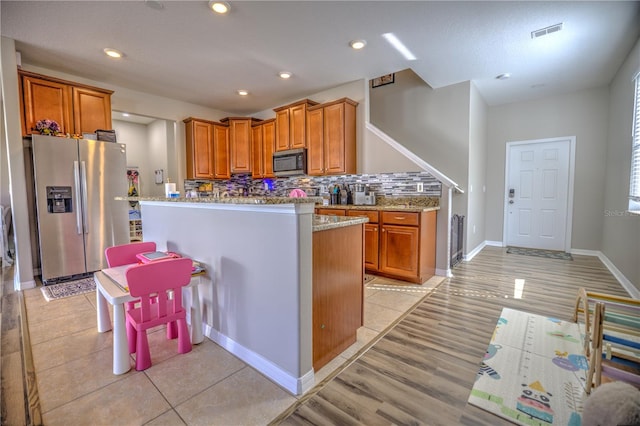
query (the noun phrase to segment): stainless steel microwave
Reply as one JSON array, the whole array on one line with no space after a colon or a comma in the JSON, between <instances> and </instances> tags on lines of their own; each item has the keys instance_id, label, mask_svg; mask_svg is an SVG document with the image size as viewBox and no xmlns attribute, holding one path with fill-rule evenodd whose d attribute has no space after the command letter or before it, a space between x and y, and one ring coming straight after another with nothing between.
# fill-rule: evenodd
<instances>
[{"instance_id":1,"label":"stainless steel microwave","mask_svg":"<svg viewBox=\"0 0 640 426\"><path fill-rule=\"evenodd\" d=\"M306 149L302 148L298 149L295 149L277 152L273 152L273 171L276 176L287 176L302 175L306 174L307 168L307 154Z\"/></svg>"}]
</instances>

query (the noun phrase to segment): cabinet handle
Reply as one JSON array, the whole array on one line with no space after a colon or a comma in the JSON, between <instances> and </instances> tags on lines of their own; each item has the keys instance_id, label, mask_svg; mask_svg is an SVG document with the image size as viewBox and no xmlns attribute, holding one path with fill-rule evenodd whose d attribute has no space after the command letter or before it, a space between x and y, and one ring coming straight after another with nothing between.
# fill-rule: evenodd
<instances>
[{"instance_id":1,"label":"cabinet handle","mask_svg":"<svg viewBox=\"0 0 640 426\"><path fill-rule=\"evenodd\" d=\"M407 218L405 217L396 217L398 216L394 217L394 219L399 220L404 220Z\"/></svg>"}]
</instances>

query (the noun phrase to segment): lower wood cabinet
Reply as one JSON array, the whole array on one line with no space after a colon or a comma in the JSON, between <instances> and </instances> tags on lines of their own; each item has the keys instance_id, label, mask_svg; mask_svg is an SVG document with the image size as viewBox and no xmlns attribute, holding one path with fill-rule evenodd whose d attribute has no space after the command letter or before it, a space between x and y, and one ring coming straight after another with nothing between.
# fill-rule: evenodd
<instances>
[{"instance_id":1,"label":"lower wood cabinet","mask_svg":"<svg viewBox=\"0 0 640 426\"><path fill-rule=\"evenodd\" d=\"M369 217L369 222L365 224L364 237L364 251L365 249L364 263L366 270L370 272L377 272L379 268L379 217L379 212L372 210L347 210L347 216Z\"/></svg>"},{"instance_id":2,"label":"lower wood cabinet","mask_svg":"<svg viewBox=\"0 0 640 426\"><path fill-rule=\"evenodd\" d=\"M316 214L340 216L364 216L369 218L369 222L364 225L364 266L367 272L415 283L422 283L432 277L435 273L436 243L436 211L416 212L355 209L325 208L319 207L315 209Z\"/></svg>"},{"instance_id":3,"label":"lower wood cabinet","mask_svg":"<svg viewBox=\"0 0 640 426\"><path fill-rule=\"evenodd\" d=\"M436 230L436 211L416 212L382 211L380 221L380 237L379 274L416 283L423 283L435 274Z\"/></svg>"},{"instance_id":4,"label":"lower wood cabinet","mask_svg":"<svg viewBox=\"0 0 640 426\"><path fill-rule=\"evenodd\" d=\"M313 342L313 369L317 371L355 342L357 337L357 329L363 325L363 281L364 277L363 262L363 225L355 225L313 232L313 316L312 322Z\"/></svg>"},{"instance_id":5,"label":"lower wood cabinet","mask_svg":"<svg viewBox=\"0 0 640 426\"><path fill-rule=\"evenodd\" d=\"M346 210L342 209L324 208L315 208L315 213L320 215L337 216L346 216Z\"/></svg>"}]
</instances>

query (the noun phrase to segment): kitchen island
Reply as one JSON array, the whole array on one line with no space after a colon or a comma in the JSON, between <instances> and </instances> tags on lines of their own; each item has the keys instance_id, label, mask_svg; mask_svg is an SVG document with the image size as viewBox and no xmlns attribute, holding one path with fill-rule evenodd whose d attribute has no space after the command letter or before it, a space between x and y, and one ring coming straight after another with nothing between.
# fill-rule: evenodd
<instances>
[{"instance_id":1,"label":"kitchen island","mask_svg":"<svg viewBox=\"0 0 640 426\"><path fill-rule=\"evenodd\" d=\"M340 221L314 216L314 206L322 200L317 198L250 197L226 198L181 198L175 199L140 197L144 241L156 241L158 249L177 252L201 262L209 273L202 278L199 290L203 317L204 334L294 395L299 395L314 386L313 350L314 339L313 330L314 229L318 232L354 228L360 228L360 236L365 218L351 218ZM358 264L363 265L361 256Z\"/></svg>"}]
</instances>

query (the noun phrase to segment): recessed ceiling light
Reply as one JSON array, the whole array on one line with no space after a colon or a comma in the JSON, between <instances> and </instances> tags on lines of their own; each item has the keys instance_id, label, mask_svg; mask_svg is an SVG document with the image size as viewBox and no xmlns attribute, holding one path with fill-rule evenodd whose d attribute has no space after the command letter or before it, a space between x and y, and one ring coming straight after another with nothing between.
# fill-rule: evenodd
<instances>
[{"instance_id":1,"label":"recessed ceiling light","mask_svg":"<svg viewBox=\"0 0 640 426\"><path fill-rule=\"evenodd\" d=\"M209 7L215 12L219 14L225 14L229 12L230 8L230 6L228 2L215 1L209 1Z\"/></svg>"},{"instance_id":2,"label":"recessed ceiling light","mask_svg":"<svg viewBox=\"0 0 640 426\"><path fill-rule=\"evenodd\" d=\"M240 90L237 90L238 95L242 96L246 96L250 93L248 91L243 89L238 89Z\"/></svg>"},{"instance_id":3,"label":"recessed ceiling light","mask_svg":"<svg viewBox=\"0 0 640 426\"><path fill-rule=\"evenodd\" d=\"M130 114L125 112L121 114L123 115L121 116L128 117L130 116Z\"/></svg>"},{"instance_id":4,"label":"recessed ceiling light","mask_svg":"<svg viewBox=\"0 0 640 426\"><path fill-rule=\"evenodd\" d=\"M120 58L124 56L124 54L120 51L116 49L108 48L103 49L103 50L105 54L112 58Z\"/></svg>"},{"instance_id":5,"label":"recessed ceiling light","mask_svg":"<svg viewBox=\"0 0 640 426\"><path fill-rule=\"evenodd\" d=\"M510 73L504 73L495 77L496 79L501 80L505 80L511 77Z\"/></svg>"},{"instance_id":6,"label":"recessed ceiling light","mask_svg":"<svg viewBox=\"0 0 640 426\"><path fill-rule=\"evenodd\" d=\"M398 51L408 60L415 60L417 59L415 55L399 40L395 34L391 33L386 33L381 35Z\"/></svg>"},{"instance_id":7,"label":"recessed ceiling light","mask_svg":"<svg viewBox=\"0 0 640 426\"><path fill-rule=\"evenodd\" d=\"M353 49L358 50L359 50L365 47L366 45L366 41L364 40L354 40L349 43L349 44Z\"/></svg>"},{"instance_id":8,"label":"recessed ceiling light","mask_svg":"<svg viewBox=\"0 0 640 426\"><path fill-rule=\"evenodd\" d=\"M279 77L283 79L289 79L292 75L292 73L287 71L283 71L279 73Z\"/></svg>"}]
</instances>

